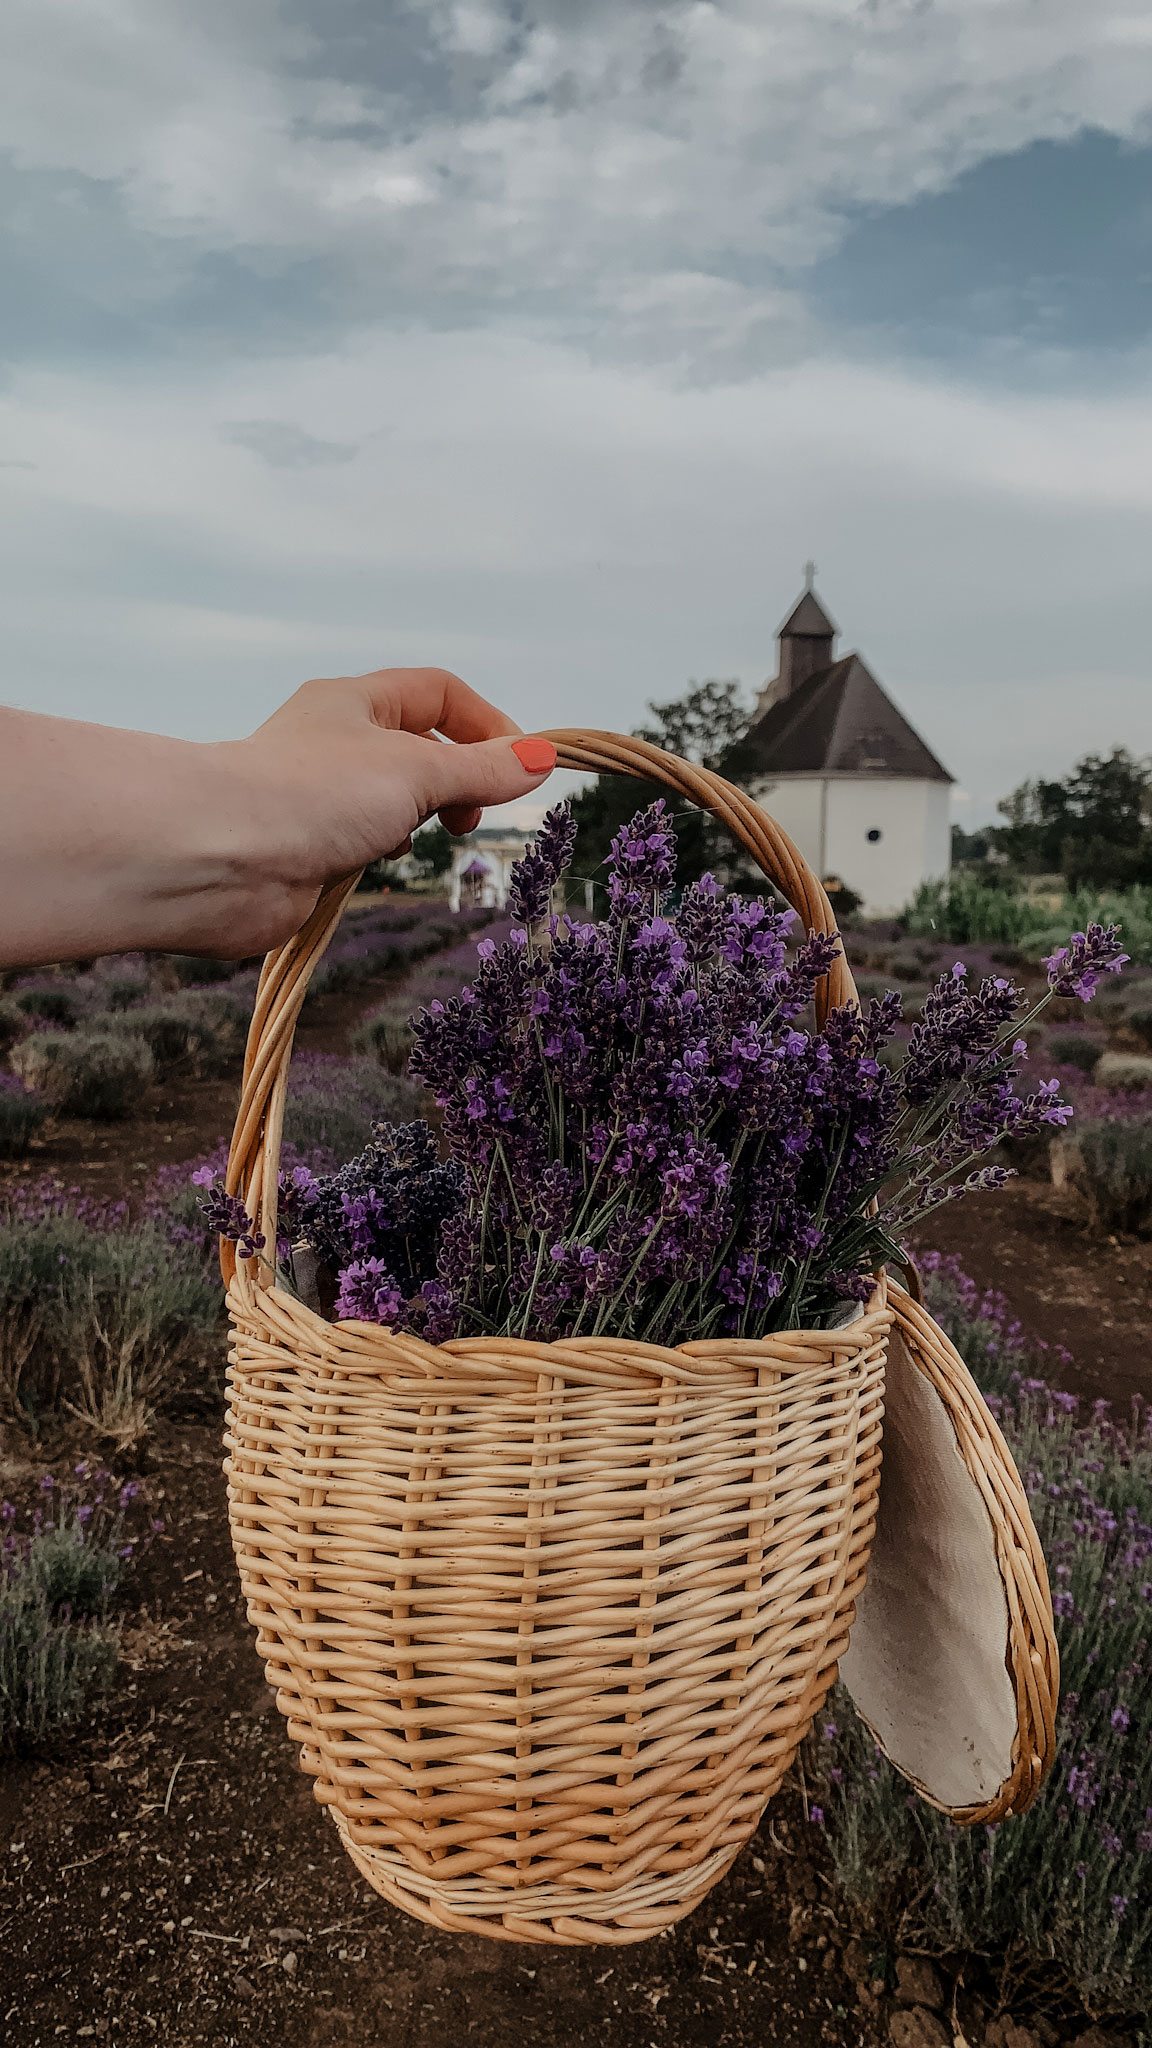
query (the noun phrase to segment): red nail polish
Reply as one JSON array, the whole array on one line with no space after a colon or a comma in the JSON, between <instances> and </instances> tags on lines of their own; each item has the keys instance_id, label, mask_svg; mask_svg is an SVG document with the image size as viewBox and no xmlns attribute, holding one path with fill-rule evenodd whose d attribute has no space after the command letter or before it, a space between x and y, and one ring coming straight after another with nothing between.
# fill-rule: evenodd
<instances>
[{"instance_id":1,"label":"red nail polish","mask_svg":"<svg viewBox=\"0 0 1152 2048\"><path fill-rule=\"evenodd\" d=\"M556 766L556 748L549 740L533 737L526 737L512 743L512 748L527 773L533 774L549 772Z\"/></svg>"}]
</instances>

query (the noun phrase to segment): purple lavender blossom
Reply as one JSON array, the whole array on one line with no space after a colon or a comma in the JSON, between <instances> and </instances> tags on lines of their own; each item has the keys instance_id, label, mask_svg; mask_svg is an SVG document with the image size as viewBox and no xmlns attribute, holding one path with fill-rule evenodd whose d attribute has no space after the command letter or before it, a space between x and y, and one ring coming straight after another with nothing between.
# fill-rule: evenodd
<instances>
[{"instance_id":1,"label":"purple lavender blossom","mask_svg":"<svg viewBox=\"0 0 1152 2048\"><path fill-rule=\"evenodd\" d=\"M369 1257L348 1263L340 1274L335 1313L337 1319L359 1320L384 1324L394 1324L402 1320L406 1307L405 1298L394 1274L389 1271L383 1259Z\"/></svg>"},{"instance_id":2,"label":"purple lavender blossom","mask_svg":"<svg viewBox=\"0 0 1152 2048\"><path fill-rule=\"evenodd\" d=\"M508 906L512 916L526 926L533 926L548 915L552 889L570 864L576 836L576 821L568 804L561 804L548 811L536 835L534 844L514 867L508 897Z\"/></svg>"},{"instance_id":3,"label":"purple lavender blossom","mask_svg":"<svg viewBox=\"0 0 1152 2048\"><path fill-rule=\"evenodd\" d=\"M245 1259L256 1257L265 1247L266 1237L257 1230L240 1197L228 1193L222 1181L215 1178L211 1168L206 1166L191 1175L192 1184L209 1189L208 1199L202 1204L202 1212L210 1229L220 1237L236 1244L238 1257Z\"/></svg>"},{"instance_id":4,"label":"purple lavender blossom","mask_svg":"<svg viewBox=\"0 0 1152 2048\"><path fill-rule=\"evenodd\" d=\"M1086 932L1074 934L1068 947L1060 949L1043 961L1052 994L1067 998L1077 998L1086 1003L1092 1000L1103 973L1118 973L1130 957L1119 949L1120 926L1089 923Z\"/></svg>"}]
</instances>

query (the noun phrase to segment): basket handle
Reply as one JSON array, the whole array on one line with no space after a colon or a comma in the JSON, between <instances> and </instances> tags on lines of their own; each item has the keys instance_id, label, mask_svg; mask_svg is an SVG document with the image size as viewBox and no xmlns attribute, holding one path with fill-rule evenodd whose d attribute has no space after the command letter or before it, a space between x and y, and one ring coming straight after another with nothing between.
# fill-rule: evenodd
<instances>
[{"instance_id":1,"label":"basket handle","mask_svg":"<svg viewBox=\"0 0 1152 2048\"><path fill-rule=\"evenodd\" d=\"M311 976L335 931L359 879L358 873L328 885L301 931L265 958L248 1036L240 1102L230 1148L226 1182L229 1192L242 1194L247 1211L274 1246L276 1225L276 1195L287 1079L296 1024ZM813 933L833 933L838 926L822 883L792 841L756 802L715 772L686 762L640 738L565 728L543 734L557 746L557 767L601 774L629 775L678 792L726 826ZM842 950L816 990L817 1021L822 1026L829 1010L857 1000L855 984ZM222 1240L221 1261L225 1284L255 1285L254 1261L237 1261L235 1245Z\"/></svg>"}]
</instances>

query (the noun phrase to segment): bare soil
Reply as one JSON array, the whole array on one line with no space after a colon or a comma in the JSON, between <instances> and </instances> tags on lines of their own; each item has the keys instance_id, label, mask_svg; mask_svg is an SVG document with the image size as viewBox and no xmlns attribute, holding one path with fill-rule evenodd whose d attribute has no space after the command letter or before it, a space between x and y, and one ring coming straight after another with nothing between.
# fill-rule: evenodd
<instances>
[{"instance_id":1,"label":"bare soil","mask_svg":"<svg viewBox=\"0 0 1152 2048\"><path fill-rule=\"evenodd\" d=\"M1052 1382L1091 1399L1107 1399L1125 1414L1133 1397L1152 1398L1152 1244L1132 1237L1101 1237L1090 1228L1083 1199L1070 1188L1059 1190L1040 1180L1021 1178L998 1190L951 1204L932 1218L921 1235L920 1247L955 1254L979 1285L1002 1290L1026 1329L1053 1347L1043 1371ZM1060 1346L1072 1354L1070 1360L1059 1359Z\"/></svg>"}]
</instances>

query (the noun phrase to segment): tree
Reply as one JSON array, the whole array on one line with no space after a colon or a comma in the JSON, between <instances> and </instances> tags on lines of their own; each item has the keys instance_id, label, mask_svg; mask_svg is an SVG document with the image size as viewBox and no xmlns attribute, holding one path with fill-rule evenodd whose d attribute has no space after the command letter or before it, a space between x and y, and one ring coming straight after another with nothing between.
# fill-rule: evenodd
<instances>
[{"instance_id":1,"label":"tree","mask_svg":"<svg viewBox=\"0 0 1152 2048\"><path fill-rule=\"evenodd\" d=\"M435 877L446 873L451 866L455 842L439 821L422 826L413 837L411 857L417 872L422 878ZM407 886L407 871L399 861L381 857L369 864L365 869L358 887L360 892L373 892L388 889L403 891Z\"/></svg>"},{"instance_id":2,"label":"tree","mask_svg":"<svg viewBox=\"0 0 1152 2048\"><path fill-rule=\"evenodd\" d=\"M457 843L442 824L437 821L427 824L419 829L414 836L412 850L413 858L422 874L433 877L447 873L451 868L454 850Z\"/></svg>"},{"instance_id":3,"label":"tree","mask_svg":"<svg viewBox=\"0 0 1152 2048\"><path fill-rule=\"evenodd\" d=\"M602 883L604 866L613 837L637 811L662 796L676 822L679 881L687 882L710 870L727 881L746 879L751 871L742 850L718 822L663 786L625 776L603 775L573 799L572 810L578 826L572 869L573 879ZM748 716L737 680L693 682L683 697L662 704L648 703L652 723L636 728L634 735L696 764L715 769L747 728Z\"/></svg>"},{"instance_id":4,"label":"tree","mask_svg":"<svg viewBox=\"0 0 1152 2048\"><path fill-rule=\"evenodd\" d=\"M985 861L991 844L988 830L982 828L970 834L959 824L953 823L951 830L951 858L953 866Z\"/></svg>"},{"instance_id":5,"label":"tree","mask_svg":"<svg viewBox=\"0 0 1152 2048\"><path fill-rule=\"evenodd\" d=\"M1033 780L1022 784L997 806L1008 824L990 829L988 837L1013 866L1026 873L1060 873L1071 887L1124 887L1136 882L1152 882L1152 766L1119 746L1107 756L1092 754L1083 757L1064 781Z\"/></svg>"}]
</instances>

